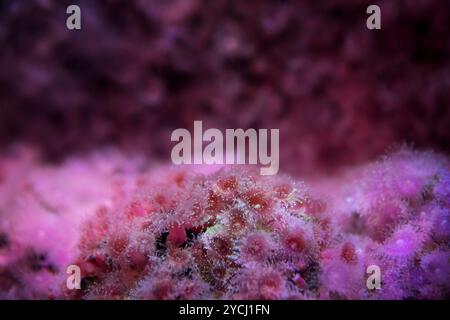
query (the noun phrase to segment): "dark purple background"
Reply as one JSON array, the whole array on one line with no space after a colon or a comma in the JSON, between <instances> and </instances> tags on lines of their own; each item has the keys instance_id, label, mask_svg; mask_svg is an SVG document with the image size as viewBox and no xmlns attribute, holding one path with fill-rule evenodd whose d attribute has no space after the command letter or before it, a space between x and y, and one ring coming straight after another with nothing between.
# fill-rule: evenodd
<instances>
[{"instance_id":1,"label":"dark purple background","mask_svg":"<svg viewBox=\"0 0 450 320\"><path fill-rule=\"evenodd\" d=\"M203 120L206 126L222 128L281 128L281 170L295 175L333 172L337 169L372 159L397 144L406 142L418 147L448 152L450 126L450 69L449 56L450 2L442 0L386 1L341 0L337 1L243 1L203 0L63 1L39 0L34 1L2 0L0 4L0 140L2 150L18 142L35 144L51 162L74 153L95 149L103 145L116 145L130 152L143 154L170 162L170 132L177 127L192 127L193 120ZM68 31L65 26L66 6L77 3L82 9L82 31ZM382 11L382 31L369 31L366 27L366 9L369 4L379 4Z\"/></svg>"}]
</instances>

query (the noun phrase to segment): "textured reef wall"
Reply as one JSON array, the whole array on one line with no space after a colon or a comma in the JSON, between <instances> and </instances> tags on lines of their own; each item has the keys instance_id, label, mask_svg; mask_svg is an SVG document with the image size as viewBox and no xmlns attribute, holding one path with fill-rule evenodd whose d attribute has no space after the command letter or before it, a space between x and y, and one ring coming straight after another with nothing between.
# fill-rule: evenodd
<instances>
[{"instance_id":1,"label":"textured reef wall","mask_svg":"<svg viewBox=\"0 0 450 320\"><path fill-rule=\"evenodd\" d=\"M83 30L69 33L65 27L65 10L70 1L25 1L5 0L0 2L0 93L1 97L0 142L8 145L19 139L40 147L51 160L63 158L69 154L95 149L100 145L118 144L129 152L148 155L166 161L170 147L167 142L173 129L191 127L194 120L203 120L205 126L219 128L281 128L281 170L299 177L319 172L334 172L342 167L371 161L395 144L407 142L418 148L448 152L450 88L449 40L450 20L450 5L448 1L437 0L413 1L405 0L376 2L382 7L382 30L369 32L365 27L366 9L371 0L265 1L183 0L161 1L157 0L103 1L77 0L83 11Z\"/></svg>"}]
</instances>

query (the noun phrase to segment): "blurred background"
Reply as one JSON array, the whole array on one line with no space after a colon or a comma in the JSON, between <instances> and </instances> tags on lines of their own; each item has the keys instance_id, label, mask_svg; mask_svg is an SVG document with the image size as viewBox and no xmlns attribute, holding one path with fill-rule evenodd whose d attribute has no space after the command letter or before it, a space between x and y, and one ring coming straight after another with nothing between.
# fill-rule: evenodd
<instances>
[{"instance_id":1,"label":"blurred background","mask_svg":"<svg viewBox=\"0 0 450 320\"><path fill-rule=\"evenodd\" d=\"M48 162L58 162L72 155L96 150L105 146L114 146L130 155L137 154L165 162L170 162L170 133L178 127L191 128L194 120L203 120L205 127L228 128L280 128L280 170L295 176L336 173L343 168L371 160L403 142L418 149L431 149L448 154L450 131L450 2L445 0L390 0L386 1L344 0L285 1L277 0L234 1L216 0L78 0L74 1L46 0L0 0L0 148L2 153L19 144L30 145L40 151ZM82 31L69 31L66 27L66 7L71 4L80 5L82 15ZM377 3L381 8L382 30L371 31L366 28L366 7Z\"/></svg>"}]
</instances>

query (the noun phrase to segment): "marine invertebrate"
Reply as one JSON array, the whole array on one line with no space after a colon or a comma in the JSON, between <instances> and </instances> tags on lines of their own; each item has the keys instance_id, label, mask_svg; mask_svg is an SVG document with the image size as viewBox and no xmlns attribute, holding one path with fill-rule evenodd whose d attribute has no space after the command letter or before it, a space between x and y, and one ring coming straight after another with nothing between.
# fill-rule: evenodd
<instances>
[{"instance_id":1,"label":"marine invertebrate","mask_svg":"<svg viewBox=\"0 0 450 320\"><path fill-rule=\"evenodd\" d=\"M156 166L143 171L140 161L122 158L118 152L71 160L58 167L43 166L36 157L26 157L18 164L4 158L0 164L11 168L5 176L0 195L0 280L0 297L5 298L141 299L366 299L445 298L449 296L448 277L449 273L448 224L450 213L446 199L448 158L430 153L419 153L403 149L377 162L349 172L342 180L308 185L286 176L261 176L255 167L164 167L163 174ZM65 268L70 264L78 265L81 271L81 290L70 290L65 287ZM376 265L381 269L382 290L371 290L366 286L367 266ZM416 183L402 191L398 188L403 176ZM93 185L91 192L86 193L86 183ZM18 193L20 201L11 201Z\"/></svg>"}]
</instances>

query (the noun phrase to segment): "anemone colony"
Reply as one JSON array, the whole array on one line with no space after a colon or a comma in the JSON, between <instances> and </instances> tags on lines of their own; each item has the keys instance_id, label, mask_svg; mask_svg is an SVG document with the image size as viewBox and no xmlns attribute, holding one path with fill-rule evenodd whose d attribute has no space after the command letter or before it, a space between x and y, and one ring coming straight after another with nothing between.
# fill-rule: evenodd
<instances>
[{"instance_id":1,"label":"anemone colony","mask_svg":"<svg viewBox=\"0 0 450 320\"><path fill-rule=\"evenodd\" d=\"M48 0L30 1L2 0L0 10L0 298L57 299L423 299L450 298L449 226L450 190L449 138L450 118L450 1L377 0L382 10L382 30L368 30L365 25L366 11L372 0L260 1L190 0L76 1L82 10L82 31L69 31L65 25L67 1ZM278 175L262 177L256 167L198 165L186 166L171 166L171 132L181 127L193 132L195 120L201 120L205 128L228 129L280 129L279 162L271 162ZM81 290L67 290L68 265L81 267ZM367 266L380 266L381 290L366 288ZM401 143L413 144L416 151L396 147ZM371 162L390 148L395 148L387 157Z\"/></svg>"},{"instance_id":2,"label":"anemone colony","mask_svg":"<svg viewBox=\"0 0 450 320\"><path fill-rule=\"evenodd\" d=\"M31 156L18 165L10 159L3 159L0 166L2 170L0 209L0 296L4 298L143 299L399 299L449 298L450 290L450 226L450 175L448 159L439 155L401 150L380 161L351 171L339 179L312 182L310 187L287 176L261 176L255 168L227 166L213 169L207 166L191 167L169 167L146 169L140 159L126 159L113 152L70 161L57 168L42 165ZM69 263L80 266L82 273L81 290L65 289L66 267ZM382 290L368 290L366 286L366 267L378 264L382 273Z\"/></svg>"}]
</instances>

